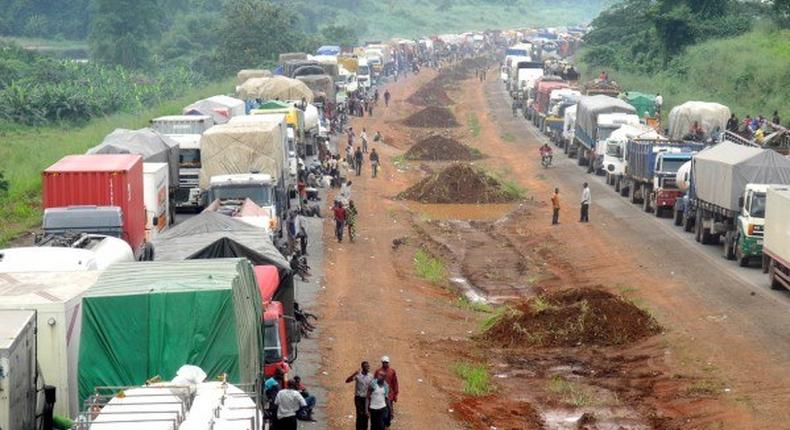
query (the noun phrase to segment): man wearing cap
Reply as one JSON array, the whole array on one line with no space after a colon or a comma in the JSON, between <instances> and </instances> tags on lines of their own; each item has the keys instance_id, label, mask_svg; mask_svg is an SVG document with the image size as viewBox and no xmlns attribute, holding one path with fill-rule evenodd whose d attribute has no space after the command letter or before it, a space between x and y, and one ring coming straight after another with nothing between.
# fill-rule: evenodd
<instances>
[{"instance_id":1,"label":"man wearing cap","mask_svg":"<svg viewBox=\"0 0 790 430\"><path fill-rule=\"evenodd\" d=\"M381 367L376 371L376 375L380 372L384 374L385 380L389 388L387 395L387 404L388 412L385 419L385 426L389 428L394 417L394 403L397 402L398 392L398 383L396 371L390 365L390 358L384 355L381 359Z\"/></svg>"}]
</instances>

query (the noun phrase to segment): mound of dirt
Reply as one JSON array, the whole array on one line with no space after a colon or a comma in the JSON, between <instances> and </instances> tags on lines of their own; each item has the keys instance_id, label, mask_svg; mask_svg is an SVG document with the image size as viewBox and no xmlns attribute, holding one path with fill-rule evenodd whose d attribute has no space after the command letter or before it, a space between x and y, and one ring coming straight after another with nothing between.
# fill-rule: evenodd
<instances>
[{"instance_id":1,"label":"mound of dirt","mask_svg":"<svg viewBox=\"0 0 790 430\"><path fill-rule=\"evenodd\" d=\"M398 198L417 201L423 203L503 203L517 200L519 196L509 191L498 181L486 173L466 163L456 163L435 174L430 175L398 195Z\"/></svg>"},{"instance_id":2,"label":"mound of dirt","mask_svg":"<svg viewBox=\"0 0 790 430\"><path fill-rule=\"evenodd\" d=\"M402 122L409 127L430 128L441 128L458 127L459 124L450 110L444 107L434 106L429 106L411 115Z\"/></svg>"},{"instance_id":3,"label":"mound of dirt","mask_svg":"<svg viewBox=\"0 0 790 430\"><path fill-rule=\"evenodd\" d=\"M411 147L404 155L406 159L413 160L436 161L443 161L452 160L467 161L481 158L480 152L451 138L439 135L432 135L421 140Z\"/></svg>"},{"instance_id":4,"label":"mound of dirt","mask_svg":"<svg viewBox=\"0 0 790 430\"><path fill-rule=\"evenodd\" d=\"M652 317L629 301L600 289L581 288L560 291L532 298L522 302L499 316L484 334L488 339L503 346L528 345L542 347L569 347L581 345L607 346L628 344L658 333L661 329Z\"/></svg>"},{"instance_id":5,"label":"mound of dirt","mask_svg":"<svg viewBox=\"0 0 790 430\"><path fill-rule=\"evenodd\" d=\"M407 98L407 102L420 106L445 106L454 104L454 102L447 94L441 82L436 79L433 79Z\"/></svg>"}]
</instances>

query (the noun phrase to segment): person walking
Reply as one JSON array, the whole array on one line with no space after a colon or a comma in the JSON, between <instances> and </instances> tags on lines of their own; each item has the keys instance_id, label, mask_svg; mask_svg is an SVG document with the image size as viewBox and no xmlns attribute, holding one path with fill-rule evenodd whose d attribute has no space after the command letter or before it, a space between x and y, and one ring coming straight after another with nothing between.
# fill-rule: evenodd
<instances>
[{"instance_id":1,"label":"person walking","mask_svg":"<svg viewBox=\"0 0 790 430\"><path fill-rule=\"evenodd\" d=\"M553 211L552 220L552 225L556 225L559 224L560 200L559 193L559 189L555 187L554 193L551 198L552 207Z\"/></svg>"},{"instance_id":2,"label":"person walking","mask_svg":"<svg viewBox=\"0 0 790 430\"><path fill-rule=\"evenodd\" d=\"M591 195L588 183L585 182L583 185L583 188L580 201L581 205L580 222L589 222L589 206L591 202Z\"/></svg>"},{"instance_id":3,"label":"person walking","mask_svg":"<svg viewBox=\"0 0 790 430\"><path fill-rule=\"evenodd\" d=\"M655 98L654 100L656 116L660 117L663 105L664 100L660 93L657 93Z\"/></svg>"},{"instance_id":4,"label":"person walking","mask_svg":"<svg viewBox=\"0 0 790 430\"><path fill-rule=\"evenodd\" d=\"M377 153L375 148L373 148L372 151L369 156L369 160L371 165L372 174L372 178L376 178L377 176L377 171L380 160L379 159L379 154Z\"/></svg>"},{"instance_id":5,"label":"person walking","mask_svg":"<svg viewBox=\"0 0 790 430\"><path fill-rule=\"evenodd\" d=\"M349 146L353 146L355 134L354 135L353 127L349 127L347 131L347 145Z\"/></svg>"},{"instance_id":6,"label":"person walking","mask_svg":"<svg viewBox=\"0 0 790 430\"><path fill-rule=\"evenodd\" d=\"M350 242L354 241L356 235L356 231L355 227L358 214L357 208L354 204L353 200L349 200L348 206L346 210L346 223L348 227L348 233Z\"/></svg>"},{"instance_id":7,"label":"person walking","mask_svg":"<svg viewBox=\"0 0 790 430\"><path fill-rule=\"evenodd\" d=\"M379 100L379 91L377 87L374 90L374 104L378 105L377 104Z\"/></svg>"},{"instance_id":8,"label":"person walking","mask_svg":"<svg viewBox=\"0 0 790 430\"><path fill-rule=\"evenodd\" d=\"M347 383L355 382L354 397L354 402L356 414L356 421L355 430L368 430L370 419L367 408L367 400L368 390L374 378L370 371L370 365L366 360L361 363L360 369L351 374L345 381Z\"/></svg>"},{"instance_id":9,"label":"person walking","mask_svg":"<svg viewBox=\"0 0 790 430\"><path fill-rule=\"evenodd\" d=\"M306 406L300 408L296 415L298 420L313 422L317 421L313 418L313 410L317 402L316 396L309 392L303 384L299 375L295 375L293 379L296 387L295 388L302 396L306 402Z\"/></svg>"},{"instance_id":10,"label":"person walking","mask_svg":"<svg viewBox=\"0 0 790 430\"><path fill-rule=\"evenodd\" d=\"M395 369L390 366L390 358L384 355L381 359L381 367L375 372L378 374L383 374L388 387L389 388L386 399L387 410L384 422L386 428L389 428L394 417L394 405L397 401L398 395L398 381Z\"/></svg>"},{"instance_id":11,"label":"person walking","mask_svg":"<svg viewBox=\"0 0 790 430\"><path fill-rule=\"evenodd\" d=\"M297 412L303 407L307 407L307 403L297 388L296 381L290 380L286 388L279 391L276 396L274 402L277 407L277 417L275 429L279 430L297 430L298 426L297 417Z\"/></svg>"},{"instance_id":12,"label":"person walking","mask_svg":"<svg viewBox=\"0 0 790 430\"><path fill-rule=\"evenodd\" d=\"M333 210L334 217L335 223L335 233L338 243L342 243L345 224L346 218L346 213L345 209L340 201L336 201Z\"/></svg>"},{"instance_id":13,"label":"person walking","mask_svg":"<svg viewBox=\"0 0 790 430\"><path fill-rule=\"evenodd\" d=\"M294 221L294 225L295 237L299 242L301 254L303 256L308 256L307 251L308 239L306 221L303 215L297 212Z\"/></svg>"},{"instance_id":14,"label":"person walking","mask_svg":"<svg viewBox=\"0 0 790 430\"><path fill-rule=\"evenodd\" d=\"M368 153L368 136L365 128L363 128L361 134L360 132L360 137L362 145L362 149L363 153Z\"/></svg>"},{"instance_id":15,"label":"person walking","mask_svg":"<svg viewBox=\"0 0 790 430\"><path fill-rule=\"evenodd\" d=\"M370 417L370 430L383 430L387 427L388 403L387 399L391 391L386 381L386 377L385 372L377 371L375 379L370 384L367 391L366 408Z\"/></svg>"},{"instance_id":16,"label":"person walking","mask_svg":"<svg viewBox=\"0 0 790 430\"><path fill-rule=\"evenodd\" d=\"M356 173L356 177L361 175L362 164L364 160L364 156L361 148L359 147L358 146L354 154L354 165Z\"/></svg>"},{"instance_id":17,"label":"person walking","mask_svg":"<svg viewBox=\"0 0 790 430\"><path fill-rule=\"evenodd\" d=\"M385 107L388 107L390 101L391 95L388 89L386 89L384 95Z\"/></svg>"}]
</instances>

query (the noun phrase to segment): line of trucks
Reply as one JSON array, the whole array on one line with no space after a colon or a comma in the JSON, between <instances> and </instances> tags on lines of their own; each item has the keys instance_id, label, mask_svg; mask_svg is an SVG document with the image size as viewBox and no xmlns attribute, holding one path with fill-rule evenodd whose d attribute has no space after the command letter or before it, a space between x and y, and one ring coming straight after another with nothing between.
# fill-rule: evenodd
<instances>
[{"instance_id":1,"label":"line of trucks","mask_svg":"<svg viewBox=\"0 0 790 430\"><path fill-rule=\"evenodd\" d=\"M674 107L668 115L669 123L665 135L658 126L658 108L653 95L637 92L624 92L613 80L597 79L579 87L555 74L532 75L520 70L501 74L506 88L514 99L521 99L524 117L589 173L605 176L606 183L632 202L657 217L672 216L674 224L693 234L700 244L721 245L723 258L737 261L743 267L758 261L765 272L769 273L771 287L790 289L790 161L787 155L787 130L777 126L774 135L781 144L766 141L761 144L724 131L731 111L721 104L691 101ZM507 50L504 64L513 64L511 55L521 55L526 44L520 43ZM703 129L703 134L694 136L689 133L695 124ZM513 76L529 77L523 82L515 83Z\"/></svg>"}]
</instances>

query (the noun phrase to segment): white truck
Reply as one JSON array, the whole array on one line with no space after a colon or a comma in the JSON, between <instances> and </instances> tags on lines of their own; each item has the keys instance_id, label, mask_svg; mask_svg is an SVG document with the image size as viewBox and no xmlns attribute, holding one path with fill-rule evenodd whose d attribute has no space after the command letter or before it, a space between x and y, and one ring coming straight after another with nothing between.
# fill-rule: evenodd
<instances>
[{"instance_id":1,"label":"white truck","mask_svg":"<svg viewBox=\"0 0 790 430\"><path fill-rule=\"evenodd\" d=\"M356 78L358 87L363 90L367 90L371 88L372 84L372 71L367 58L359 58L358 63L357 74Z\"/></svg>"},{"instance_id":2,"label":"white truck","mask_svg":"<svg viewBox=\"0 0 790 430\"><path fill-rule=\"evenodd\" d=\"M27 310L36 312L36 329L37 357L43 382L56 387L55 415L73 417L79 413L78 388L77 383L78 357L82 315L81 298L88 289L98 278L100 271L83 271L81 272L63 272L7 273L0 277L0 290L4 292L0 305L1 310Z\"/></svg>"},{"instance_id":3,"label":"white truck","mask_svg":"<svg viewBox=\"0 0 790 430\"><path fill-rule=\"evenodd\" d=\"M615 186L615 191L620 192L622 181L626 166L625 153L625 148L627 140L636 139L656 140L662 138L656 131L646 125L638 124L626 124L611 133L609 137L602 141L599 141L599 146L596 151L603 154L603 168L605 172L607 184Z\"/></svg>"},{"instance_id":4,"label":"white truck","mask_svg":"<svg viewBox=\"0 0 790 430\"><path fill-rule=\"evenodd\" d=\"M169 226L172 220L169 219L170 214L169 183L168 163L143 163L143 193L144 203L146 210L146 240L151 241Z\"/></svg>"},{"instance_id":5,"label":"white truck","mask_svg":"<svg viewBox=\"0 0 790 430\"><path fill-rule=\"evenodd\" d=\"M764 272L769 274L771 289L778 289L783 288L790 291L790 187L784 186L767 188L765 210L764 239L762 250L763 254L762 266Z\"/></svg>"},{"instance_id":6,"label":"white truck","mask_svg":"<svg viewBox=\"0 0 790 430\"><path fill-rule=\"evenodd\" d=\"M200 208L200 190L199 177L201 162L200 142L201 134L172 134L167 136L179 143L179 158L178 163L179 167L178 176L179 187L175 194L174 204L177 209L189 209L194 210Z\"/></svg>"},{"instance_id":7,"label":"white truck","mask_svg":"<svg viewBox=\"0 0 790 430\"><path fill-rule=\"evenodd\" d=\"M171 115L154 118L150 121L152 129L162 134L169 135L195 134L200 135L214 125L213 117L207 115Z\"/></svg>"},{"instance_id":8,"label":"white truck","mask_svg":"<svg viewBox=\"0 0 790 430\"><path fill-rule=\"evenodd\" d=\"M47 234L45 225L45 233L36 238L36 246L11 248L0 250L0 273L19 272L37 272L102 270L113 263L135 261L131 246L125 241L119 238L97 234L80 233L76 234ZM56 215L55 220L51 217L45 218L45 223L58 223Z\"/></svg>"},{"instance_id":9,"label":"white truck","mask_svg":"<svg viewBox=\"0 0 790 430\"><path fill-rule=\"evenodd\" d=\"M6 430L25 430L39 428L36 418L37 412L37 389L36 342L35 336L36 330L36 311L22 310L0 310L0 429Z\"/></svg>"}]
</instances>

